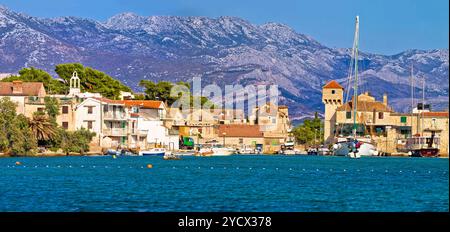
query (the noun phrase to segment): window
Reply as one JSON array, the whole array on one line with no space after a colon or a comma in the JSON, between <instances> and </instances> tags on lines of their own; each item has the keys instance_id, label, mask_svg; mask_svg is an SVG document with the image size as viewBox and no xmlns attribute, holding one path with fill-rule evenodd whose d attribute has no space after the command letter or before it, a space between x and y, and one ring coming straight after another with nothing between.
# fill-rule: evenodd
<instances>
[{"instance_id":1,"label":"window","mask_svg":"<svg viewBox=\"0 0 450 232\"><path fill-rule=\"evenodd\" d=\"M276 124L276 118L272 118L272 124Z\"/></svg>"},{"instance_id":2,"label":"window","mask_svg":"<svg viewBox=\"0 0 450 232\"><path fill-rule=\"evenodd\" d=\"M87 127L88 129L92 129L93 127L93 122L91 121L87 121Z\"/></svg>"},{"instance_id":3,"label":"window","mask_svg":"<svg viewBox=\"0 0 450 232\"><path fill-rule=\"evenodd\" d=\"M379 119L383 119L384 117L384 113L383 112L379 112L378 115L378 116Z\"/></svg>"},{"instance_id":4,"label":"window","mask_svg":"<svg viewBox=\"0 0 450 232\"><path fill-rule=\"evenodd\" d=\"M407 117L405 116L401 116L400 120L402 124L403 123L406 123L407 121Z\"/></svg>"},{"instance_id":5,"label":"window","mask_svg":"<svg viewBox=\"0 0 450 232\"><path fill-rule=\"evenodd\" d=\"M36 110L38 110L38 112L44 112L44 108L40 107Z\"/></svg>"},{"instance_id":6,"label":"window","mask_svg":"<svg viewBox=\"0 0 450 232\"><path fill-rule=\"evenodd\" d=\"M351 119L351 112L349 111L347 112L346 113L346 119Z\"/></svg>"},{"instance_id":7,"label":"window","mask_svg":"<svg viewBox=\"0 0 450 232\"><path fill-rule=\"evenodd\" d=\"M335 94L335 90L332 90L331 93L334 94Z\"/></svg>"},{"instance_id":8,"label":"window","mask_svg":"<svg viewBox=\"0 0 450 232\"><path fill-rule=\"evenodd\" d=\"M88 114L92 114L93 112L93 106L89 106L87 107L88 109Z\"/></svg>"},{"instance_id":9,"label":"window","mask_svg":"<svg viewBox=\"0 0 450 232\"><path fill-rule=\"evenodd\" d=\"M239 138L239 144L243 144L243 138Z\"/></svg>"},{"instance_id":10,"label":"window","mask_svg":"<svg viewBox=\"0 0 450 232\"><path fill-rule=\"evenodd\" d=\"M68 114L69 108L68 106L62 106L62 114Z\"/></svg>"},{"instance_id":11,"label":"window","mask_svg":"<svg viewBox=\"0 0 450 232\"><path fill-rule=\"evenodd\" d=\"M62 122L62 126L64 129L68 129L68 122Z\"/></svg>"}]
</instances>

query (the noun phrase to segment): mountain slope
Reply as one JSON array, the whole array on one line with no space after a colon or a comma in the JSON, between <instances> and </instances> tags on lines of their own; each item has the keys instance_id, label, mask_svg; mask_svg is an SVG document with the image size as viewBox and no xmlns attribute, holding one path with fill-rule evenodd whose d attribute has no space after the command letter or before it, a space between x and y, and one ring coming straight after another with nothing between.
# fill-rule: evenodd
<instances>
[{"instance_id":1,"label":"mountain slope","mask_svg":"<svg viewBox=\"0 0 450 232\"><path fill-rule=\"evenodd\" d=\"M331 49L321 44L310 37L296 32L286 25L275 23L255 25L237 17L222 17L218 18L196 17L157 16L145 17L130 13L123 13L112 17L105 22L73 17L66 17L47 19L32 17L0 7L0 73L16 72L24 66L41 68L54 74L53 69L56 64L66 62L79 62L105 72L137 90L137 82L142 79L178 81L187 80L199 75L203 76L203 83L232 84L278 84L282 94L281 103L289 105L291 114L297 117L310 115L315 111L322 111L321 94L321 86L329 80L336 79L345 84L350 57L348 49ZM410 66L414 65L416 84L425 76L427 83L427 99L444 109L448 99L448 84L449 66L448 49L426 51L410 50L391 56L372 54L362 52L360 60L361 74L361 89L371 91L378 99L386 91L389 95L391 104L398 110L407 110L406 100L410 97L409 86ZM417 84L417 92L422 87Z\"/></svg>"}]
</instances>

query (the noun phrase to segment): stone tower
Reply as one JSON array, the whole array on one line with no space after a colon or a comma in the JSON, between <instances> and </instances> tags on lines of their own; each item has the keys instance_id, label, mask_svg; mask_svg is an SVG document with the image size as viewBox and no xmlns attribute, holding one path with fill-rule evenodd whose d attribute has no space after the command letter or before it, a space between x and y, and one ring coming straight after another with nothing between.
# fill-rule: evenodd
<instances>
[{"instance_id":1,"label":"stone tower","mask_svg":"<svg viewBox=\"0 0 450 232\"><path fill-rule=\"evenodd\" d=\"M322 93L322 101L325 105L324 132L324 140L326 144L332 143L333 141L335 131L336 127L336 109L343 104L343 93L344 89L339 83L333 80L326 84L323 88Z\"/></svg>"},{"instance_id":2,"label":"stone tower","mask_svg":"<svg viewBox=\"0 0 450 232\"><path fill-rule=\"evenodd\" d=\"M69 95L72 96L74 96L81 93L80 84L80 80L78 76L76 71L74 71L69 83L70 85Z\"/></svg>"}]
</instances>

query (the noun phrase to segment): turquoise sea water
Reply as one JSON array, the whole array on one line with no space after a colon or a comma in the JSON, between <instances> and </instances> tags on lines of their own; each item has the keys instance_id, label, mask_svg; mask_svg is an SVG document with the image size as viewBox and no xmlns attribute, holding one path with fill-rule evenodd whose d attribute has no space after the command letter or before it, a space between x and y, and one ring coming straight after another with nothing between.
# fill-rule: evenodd
<instances>
[{"instance_id":1,"label":"turquoise sea water","mask_svg":"<svg viewBox=\"0 0 450 232\"><path fill-rule=\"evenodd\" d=\"M181 160L164 160L160 157L87 157L21 158L0 158L0 211L131 211L135 212L150 211L297 211L303 212L321 211L449 211L449 159L424 158L365 157L357 160L340 157L306 156L230 156L228 157L185 157ZM20 161L22 165L16 166L15 161ZM147 164L152 164L154 168L147 168Z\"/></svg>"}]
</instances>

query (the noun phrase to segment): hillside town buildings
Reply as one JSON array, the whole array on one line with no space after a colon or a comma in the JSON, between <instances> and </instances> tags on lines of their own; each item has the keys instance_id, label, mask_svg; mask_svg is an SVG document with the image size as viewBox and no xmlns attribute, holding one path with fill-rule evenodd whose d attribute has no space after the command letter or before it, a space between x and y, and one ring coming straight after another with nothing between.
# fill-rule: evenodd
<instances>
[{"instance_id":1,"label":"hillside town buildings","mask_svg":"<svg viewBox=\"0 0 450 232\"><path fill-rule=\"evenodd\" d=\"M139 150L155 147L164 147L171 150L179 150L179 141L181 136L187 136L193 138L197 144L210 143L224 141L225 146L240 148L261 146L265 152L277 152L282 144L293 139L289 135L291 127L287 107L268 104L252 110L247 117L242 109L190 109L188 113L176 108L170 108L163 101L145 100L133 100L133 94L121 92L119 101L102 97L99 93L82 93L80 79L75 71L69 82L69 93L65 95L47 95L43 83L18 81L10 82L0 82L0 97L8 97L17 103L17 112L31 118L36 111L45 111L45 97L56 98L60 106L60 113L56 119L58 125L69 131L84 128L96 133L90 145L90 151L99 153L106 149L126 148Z\"/></svg>"},{"instance_id":2,"label":"hillside town buildings","mask_svg":"<svg viewBox=\"0 0 450 232\"><path fill-rule=\"evenodd\" d=\"M387 94L383 94L382 101L377 101L369 92L365 92L359 95L356 100L352 98L347 102L344 102L343 94L344 88L334 80L323 86L322 96L322 100L325 106L324 131L324 139L325 143L330 144L334 142L337 137L342 137L351 136L353 127L354 118L353 111L355 103L357 104L357 116L356 120L358 125L357 135L362 135L370 136L377 146L377 150L391 154L404 151L407 138L420 135L426 137L434 133L439 140L440 156L448 156L449 145L448 141L449 129L449 112L432 112L420 103L411 113L400 113L396 112L389 106Z\"/></svg>"}]
</instances>

